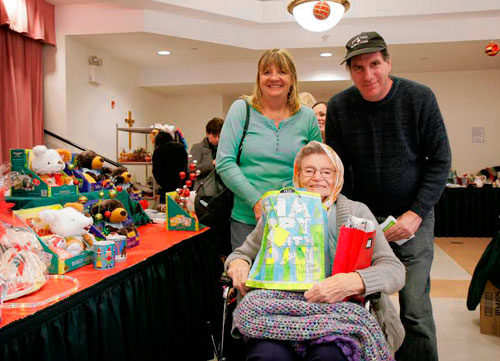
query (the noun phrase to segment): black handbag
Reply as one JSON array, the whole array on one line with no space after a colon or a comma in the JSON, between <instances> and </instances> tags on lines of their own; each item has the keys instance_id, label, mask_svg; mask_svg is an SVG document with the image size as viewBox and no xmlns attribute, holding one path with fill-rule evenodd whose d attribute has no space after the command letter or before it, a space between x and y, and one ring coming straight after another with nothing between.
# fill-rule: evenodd
<instances>
[{"instance_id":1,"label":"black handbag","mask_svg":"<svg viewBox=\"0 0 500 361\"><path fill-rule=\"evenodd\" d=\"M204 179L197 190L195 198L195 212L200 223L210 227L215 227L224 224L230 218L234 202L234 193L226 186L214 168ZM243 142L247 132L249 124L249 117L250 111L248 102L246 102L246 119L241 140L239 145L236 163L239 165L242 150Z\"/></svg>"}]
</instances>

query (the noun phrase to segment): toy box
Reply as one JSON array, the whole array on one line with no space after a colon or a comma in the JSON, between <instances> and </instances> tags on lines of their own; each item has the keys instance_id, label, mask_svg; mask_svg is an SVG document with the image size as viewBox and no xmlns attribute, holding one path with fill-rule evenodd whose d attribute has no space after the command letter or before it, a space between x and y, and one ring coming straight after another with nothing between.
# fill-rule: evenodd
<instances>
[{"instance_id":1,"label":"toy box","mask_svg":"<svg viewBox=\"0 0 500 361\"><path fill-rule=\"evenodd\" d=\"M134 225L131 216L127 213L127 218L122 222L118 224L114 223L110 223L105 221L97 222L94 219L94 226L105 236L109 235L108 227L119 229L125 227L129 227ZM127 233L127 248L131 248L139 245L140 241L140 237L138 232ZM93 205L99 202L99 198L94 200L90 200L85 203L84 208L84 213L90 213L90 209L91 209Z\"/></svg>"},{"instance_id":2,"label":"toy box","mask_svg":"<svg viewBox=\"0 0 500 361\"><path fill-rule=\"evenodd\" d=\"M44 240L50 235L52 234L48 226L42 222L38 216L39 212L46 209L59 209L63 208L60 204L12 211L15 215L26 223L35 233L39 239L44 251L52 255L51 263L48 268L49 274L64 274L85 265L92 263L93 257L93 252L89 250L84 250L81 254L65 259L60 258L55 252L48 247ZM89 231L97 240L101 240L105 239L102 233L97 230L93 225Z\"/></svg>"},{"instance_id":3,"label":"toy box","mask_svg":"<svg viewBox=\"0 0 500 361\"><path fill-rule=\"evenodd\" d=\"M30 149L11 149L10 154L11 170L20 173L23 181L11 189L12 196L27 196L31 197L35 196L42 197L48 197L72 194L78 194L78 188L74 185L69 185L51 186L44 182L41 177L30 169Z\"/></svg>"},{"instance_id":4,"label":"toy box","mask_svg":"<svg viewBox=\"0 0 500 361\"><path fill-rule=\"evenodd\" d=\"M166 219L166 230L178 230L197 231L206 227L205 225L199 223L199 222L195 215L189 213L174 200L177 195L175 191L173 192L166 193L166 208L165 212L167 216Z\"/></svg>"}]
</instances>

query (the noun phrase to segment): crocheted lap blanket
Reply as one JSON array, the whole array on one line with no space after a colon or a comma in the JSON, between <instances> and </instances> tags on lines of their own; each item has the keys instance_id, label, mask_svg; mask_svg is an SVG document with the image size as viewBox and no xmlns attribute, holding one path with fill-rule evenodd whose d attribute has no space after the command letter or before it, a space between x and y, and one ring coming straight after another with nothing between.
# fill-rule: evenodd
<instances>
[{"instance_id":1,"label":"crocheted lap blanket","mask_svg":"<svg viewBox=\"0 0 500 361\"><path fill-rule=\"evenodd\" d=\"M394 360L385 340L384 336L376 320L363 306L350 302L340 302L332 304L324 303L310 303L306 301L302 293L270 290L255 290L247 294L240 303L233 314L237 327L242 334L250 338L283 340L290 341L296 350L300 353L299 345L305 342L312 344L320 340L335 341L349 359L366 360ZM357 350L345 350L346 344L345 339L352 339L351 343Z\"/></svg>"}]
</instances>

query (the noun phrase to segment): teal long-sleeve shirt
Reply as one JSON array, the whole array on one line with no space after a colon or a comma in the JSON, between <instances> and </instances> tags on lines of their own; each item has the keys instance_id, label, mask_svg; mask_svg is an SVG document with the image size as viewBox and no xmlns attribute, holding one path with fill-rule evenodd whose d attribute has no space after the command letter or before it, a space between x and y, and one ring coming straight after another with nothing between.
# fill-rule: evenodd
<instances>
[{"instance_id":1,"label":"teal long-sleeve shirt","mask_svg":"<svg viewBox=\"0 0 500 361\"><path fill-rule=\"evenodd\" d=\"M284 120L276 127L273 120L266 117L250 106L250 115L248 131L243 142L242 152L239 167L236 163L239 144L241 139L246 118L246 106L244 100L237 100L231 105L222 129L216 157L216 168L226 186L235 193L232 218L237 221L252 225L256 224L253 207L265 192L292 185L294 159L299 150L310 141L322 141L321 135L315 115L312 109L303 106L298 112L289 118Z\"/></svg>"}]
</instances>

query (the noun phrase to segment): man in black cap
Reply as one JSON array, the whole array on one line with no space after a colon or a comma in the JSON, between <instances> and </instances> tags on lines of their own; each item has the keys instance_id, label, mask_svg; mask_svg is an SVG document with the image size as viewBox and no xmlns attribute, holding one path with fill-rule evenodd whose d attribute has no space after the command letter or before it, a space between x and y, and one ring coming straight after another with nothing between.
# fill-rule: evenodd
<instances>
[{"instance_id":1,"label":"man in black cap","mask_svg":"<svg viewBox=\"0 0 500 361\"><path fill-rule=\"evenodd\" d=\"M394 252L405 265L407 271L406 284L400 292L400 316L406 332L405 340L396 354L397 361L416 360L438 360L435 329L430 298L430 271L433 258L434 220L433 207L438 201L444 188L451 163L451 154L446 129L434 94L428 87L409 80L390 75L391 61L384 39L377 32L364 32L350 39L346 45L347 51L344 61L355 85L330 98L327 110L326 131L326 143L336 151L344 163L345 173L344 194L353 199L366 203L380 222L390 215L397 217L397 223L384 233ZM399 242L413 236L409 241Z\"/></svg>"}]
</instances>

